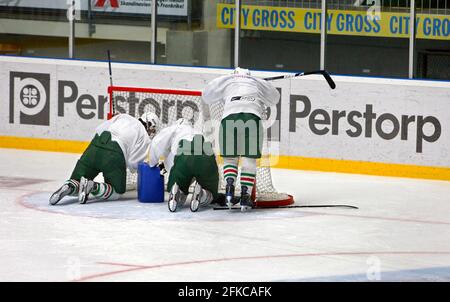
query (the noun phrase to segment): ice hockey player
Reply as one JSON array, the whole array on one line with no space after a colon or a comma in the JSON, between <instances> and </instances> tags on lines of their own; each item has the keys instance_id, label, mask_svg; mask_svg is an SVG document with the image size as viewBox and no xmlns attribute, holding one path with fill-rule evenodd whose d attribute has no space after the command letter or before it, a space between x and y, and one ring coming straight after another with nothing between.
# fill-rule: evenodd
<instances>
[{"instance_id":1,"label":"ice hockey player","mask_svg":"<svg viewBox=\"0 0 450 302\"><path fill-rule=\"evenodd\" d=\"M167 187L169 194L168 208L171 212L175 212L179 208L185 203L189 192L189 188L195 179L197 183L195 186L190 205L191 211L196 212L201 205L203 207L208 205L216 199L218 195L218 186L219 182L218 169L211 143L205 141L204 137L200 131L194 129L191 120L181 118L172 125L161 130L154 138L151 143L149 165L154 166L158 165L160 158L165 157L164 166L170 172Z\"/></svg>"},{"instance_id":2,"label":"ice hockey player","mask_svg":"<svg viewBox=\"0 0 450 302\"><path fill-rule=\"evenodd\" d=\"M126 114L118 114L109 120L105 121L96 128L95 135L91 142L78 161L69 179L55 192L51 196L49 202L51 205L55 205L65 196L78 196L79 203L85 204L90 194L96 199L111 200L117 200L126 190L126 181L127 167L132 171L136 170L139 162L143 161L147 156L152 137L156 134L159 126L159 120L155 113L150 112L146 112L138 119ZM101 172L103 173L104 183L93 182L93 179Z\"/></svg>"},{"instance_id":3,"label":"ice hockey player","mask_svg":"<svg viewBox=\"0 0 450 302\"><path fill-rule=\"evenodd\" d=\"M249 69L236 68L231 75L225 75L211 81L204 89L202 95L203 101L208 105L218 102L224 102L224 106L220 129L219 140L221 155L224 159L223 174L226 185L226 195L228 208L239 202L241 207L241 212L251 209L253 205L251 196L254 189L257 165L256 160L261 157L263 134L261 118L266 106L276 105L279 101L280 95L278 91L270 82L250 76ZM238 199L234 197L236 179L238 174L238 168L239 158L241 169L240 181L241 189L241 195Z\"/></svg>"}]
</instances>

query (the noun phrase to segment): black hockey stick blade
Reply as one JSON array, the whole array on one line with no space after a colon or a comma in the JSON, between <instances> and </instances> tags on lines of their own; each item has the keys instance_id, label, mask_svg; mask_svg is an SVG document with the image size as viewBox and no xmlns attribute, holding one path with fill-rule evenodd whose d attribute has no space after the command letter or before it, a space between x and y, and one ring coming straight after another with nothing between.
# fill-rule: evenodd
<instances>
[{"instance_id":1,"label":"black hockey stick blade","mask_svg":"<svg viewBox=\"0 0 450 302\"><path fill-rule=\"evenodd\" d=\"M350 205L293 205L289 206L278 206L260 207L256 207L252 209L273 209L302 208L340 208L355 209L359 209L358 207ZM227 207L215 207L212 209L217 210L229 210L229 208ZM240 208L238 207L233 207L230 209L235 210L240 210Z\"/></svg>"},{"instance_id":2,"label":"black hockey stick blade","mask_svg":"<svg viewBox=\"0 0 450 302\"><path fill-rule=\"evenodd\" d=\"M327 71L324 70L323 69L322 74L325 78L329 85L331 89L335 89L336 87L336 85L334 81L331 77Z\"/></svg>"},{"instance_id":3,"label":"black hockey stick blade","mask_svg":"<svg viewBox=\"0 0 450 302\"><path fill-rule=\"evenodd\" d=\"M335 83L328 72L325 70L317 70L319 71L305 72L304 75L316 74L320 74L325 78L329 85L331 89L335 89L336 88L336 84Z\"/></svg>"}]
</instances>

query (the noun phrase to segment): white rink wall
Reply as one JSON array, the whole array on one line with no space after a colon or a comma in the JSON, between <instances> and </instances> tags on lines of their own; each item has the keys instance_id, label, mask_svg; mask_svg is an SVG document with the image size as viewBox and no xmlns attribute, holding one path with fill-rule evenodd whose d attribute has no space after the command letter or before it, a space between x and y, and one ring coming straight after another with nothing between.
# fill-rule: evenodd
<instances>
[{"instance_id":1,"label":"white rink wall","mask_svg":"<svg viewBox=\"0 0 450 302\"><path fill-rule=\"evenodd\" d=\"M447 174L450 164L450 82L387 79L333 76L338 88L331 90L320 75L301 78L273 82L281 91L282 99L277 111L281 127L274 131L273 141L279 141L279 153L286 158L308 158L395 164L444 168ZM108 66L106 62L8 57L2 56L0 62L0 118L0 147L10 146L11 140L16 137L86 142L90 140L94 129L106 116L108 111L107 90L109 83ZM230 71L226 69L198 68L113 63L113 79L116 86L175 88L201 90L209 80ZM25 104L27 93L38 94L39 104ZM272 76L280 73L254 72L256 76Z\"/></svg>"}]
</instances>

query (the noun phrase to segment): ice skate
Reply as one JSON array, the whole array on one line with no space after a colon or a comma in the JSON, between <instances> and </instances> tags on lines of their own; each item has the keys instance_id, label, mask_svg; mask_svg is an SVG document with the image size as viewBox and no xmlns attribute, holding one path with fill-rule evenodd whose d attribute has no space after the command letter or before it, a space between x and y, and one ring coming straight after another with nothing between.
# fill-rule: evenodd
<instances>
[{"instance_id":1,"label":"ice skate","mask_svg":"<svg viewBox=\"0 0 450 302\"><path fill-rule=\"evenodd\" d=\"M80 204L85 204L87 201L89 195L92 191L93 190L95 185L94 181L86 179L87 178L81 177L80 182L80 189L79 193L78 198Z\"/></svg>"},{"instance_id":2,"label":"ice skate","mask_svg":"<svg viewBox=\"0 0 450 302\"><path fill-rule=\"evenodd\" d=\"M49 204L51 205L55 205L64 197L70 194L72 191L73 190L68 183L66 183L61 187L58 190L52 194L49 200Z\"/></svg>"},{"instance_id":3,"label":"ice skate","mask_svg":"<svg viewBox=\"0 0 450 302\"><path fill-rule=\"evenodd\" d=\"M194 188L193 196L191 201L190 208L192 212L196 212L200 206L206 206L212 202L213 198L211 193L204 189L197 183L195 187Z\"/></svg>"},{"instance_id":4,"label":"ice skate","mask_svg":"<svg viewBox=\"0 0 450 302\"><path fill-rule=\"evenodd\" d=\"M186 199L187 196L180 190L178 185L175 183L172 187L169 197L168 208L170 212L174 212L185 203Z\"/></svg>"},{"instance_id":5,"label":"ice skate","mask_svg":"<svg viewBox=\"0 0 450 302\"><path fill-rule=\"evenodd\" d=\"M190 208L192 212L196 212L198 209L200 205L200 199L202 198L203 192L203 191L200 185L198 184L196 184L194 188L194 190L192 198L190 205Z\"/></svg>"},{"instance_id":6,"label":"ice skate","mask_svg":"<svg viewBox=\"0 0 450 302\"><path fill-rule=\"evenodd\" d=\"M253 207L253 203L249 194L248 193L248 187L246 186L242 186L241 191L240 205L242 213L243 212L248 211L252 209Z\"/></svg>"},{"instance_id":7,"label":"ice skate","mask_svg":"<svg viewBox=\"0 0 450 302\"><path fill-rule=\"evenodd\" d=\"M234 179L228 177L226 181L227 183L225 190L227 192L225 193L226 197L226 204L230 210L231 208L231 207L237 203L234 197L235 189L234 183Z\"/></svg>"}]
</instances>

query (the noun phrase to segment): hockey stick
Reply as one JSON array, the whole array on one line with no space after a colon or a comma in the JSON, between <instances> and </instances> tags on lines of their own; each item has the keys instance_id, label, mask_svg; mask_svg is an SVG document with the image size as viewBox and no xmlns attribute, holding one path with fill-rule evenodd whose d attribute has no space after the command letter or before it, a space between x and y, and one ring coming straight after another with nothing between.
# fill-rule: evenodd
<instances>
[{"instance_id":1,"label":"hockey stick","mask_svg":"<svg viewBox=\"0 0 450 302\"><path fill-rule=\"evenodd\" d=\"M310 75L316 74L320 74L325 78L329 85L331 89L335 89L336 88L336 84L335 83L327 71L323 70L319 70L315 71L305 72L300 73L290 74L265 78L264 79L264 80L269 81L281 79L285 79Z\"/></svg>"},{"instance_id":2,"label":"hockey stick","mask_svg":"<svg viewBox=\"0 0 450 302\"><path fill-rule=\"evenodd\" d=\"M111 58L110 51L108 48L107 52L108 60L109 73L110 83L110 87L114 86L113 85L112 70ZM110 94L110 101L112 105L111 110L112 108L112 112L109 113L108 118L109 120L115 113L115 103L113 99L112 98L112 94ZM108 92L109 94L109 91Z\"/></svg>"},{"instance_id":3,"label":"hockey stick","mask_svg":"<svg viewBox=\"0 0 450 302\"><path fill-rule=\"evenodd\" d=\"M111 59L110 50L107 50L108 61L109 71L110 82L110 86L113 86L112 73Z\"/></svg>"},{"instance_id":4,"label":"hockey stick","mask_svg":"<svg viewBox=\"0 0 450 302\"><path fill-rule=\"evenodd\" d=\"M252 209L275 209L294 208L342 208L355 209L359 209L358 207L349 205L293 205L289 206L276 206L260 207L256 207ZM217 210L229 210L229 208L227 207L215 207L212 209ZM235 210L240 210L240 208L238 207L233 207L230 209Z\"/></svg>"}]
</instances>

